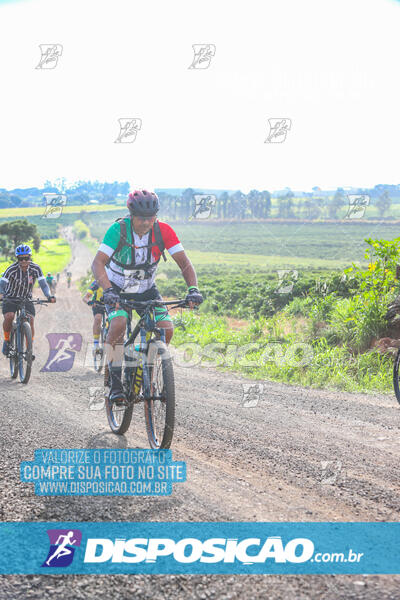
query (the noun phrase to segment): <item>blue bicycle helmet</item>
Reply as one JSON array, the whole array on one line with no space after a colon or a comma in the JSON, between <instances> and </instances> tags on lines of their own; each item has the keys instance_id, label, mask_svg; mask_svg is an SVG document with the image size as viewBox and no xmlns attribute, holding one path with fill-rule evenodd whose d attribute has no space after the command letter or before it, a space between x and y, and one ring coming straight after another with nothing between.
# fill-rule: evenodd
<instances>
[{"instance_id":1,"label":"blue bicycle helmet","mask_svg":"<svg viewBox=\"0 0 400 600\"><path fill-rule=\"evenodd\" d=\"M16 257L20 256L31 255L32 253L31 247L25 244L20 244L15 250L15 255Z\"/></svg>"}]
</instances>

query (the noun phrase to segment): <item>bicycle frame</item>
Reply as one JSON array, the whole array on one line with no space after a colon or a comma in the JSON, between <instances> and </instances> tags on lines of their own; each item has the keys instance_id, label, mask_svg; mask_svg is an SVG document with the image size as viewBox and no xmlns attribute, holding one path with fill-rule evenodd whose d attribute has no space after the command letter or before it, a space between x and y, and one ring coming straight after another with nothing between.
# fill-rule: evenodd
<instances>
[{"instance_id":1,"label":"bicycle frame","mask_svg":"<svg viewBox=\"0 0 400 600\"><path fill-rule=\"evenodd\" d=\"M177 301L167 302L155 300L144 302L140 302L125 300L121 299L121 305L129 307L127 325L127 339L124 345L124 355L127 347L133 344L136 337L140 333L140 351L143 382L143 392L144 400L150 399L151 395L150 391L151 383L147 366L146 361L148 345L154 333L156 339L161 341L165 344L166 340L164 328L156 326L155 306L173 305L183 307L187 306L185 301ZM139 319L132 332L131 325L132 320L131 313L131 309L141 308L145 307L145 312ZM130 375L132 373L135 367L128 367Z\"/></svg>"}]
</instances>

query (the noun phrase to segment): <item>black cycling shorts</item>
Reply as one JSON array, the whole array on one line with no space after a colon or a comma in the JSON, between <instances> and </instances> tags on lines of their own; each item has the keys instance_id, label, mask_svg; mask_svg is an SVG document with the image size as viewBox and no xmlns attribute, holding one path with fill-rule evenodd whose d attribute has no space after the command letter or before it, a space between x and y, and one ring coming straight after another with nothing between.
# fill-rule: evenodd
<instances>
[{"instance_id":1,"label":"black cycling shorts","mask_svg":"<svg viewBox=\"0 0 400 600\"><path fill-rule=\"evenodd\" d=\"M14 301L13 301L6 298L3 299L2 308L2 313L5 314L10 312L15 313L17 310L18 305L19 304ZM35 309L34 304L30 301L28 300L25 305L26 307L26 311L33 316L35 316Z\"/></svg>"},{"instance_id":2,"label":"black cycling shorts","mask_svg":"<svg viewBox=\"0 0 400 600\"><path fill-rule=\"evenodd\" d=\"M98 304L94 304L93 306L92 304L92 310L93 316L96 316L97 314L101 314L101 315L105 313L105 307Z\"/></svg>"}]
</instances>

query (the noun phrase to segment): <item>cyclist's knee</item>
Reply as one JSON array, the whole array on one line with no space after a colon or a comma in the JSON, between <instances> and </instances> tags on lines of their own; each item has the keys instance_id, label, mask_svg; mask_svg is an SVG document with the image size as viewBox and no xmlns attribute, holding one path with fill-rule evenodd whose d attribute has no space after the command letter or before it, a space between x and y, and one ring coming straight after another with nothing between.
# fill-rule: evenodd
<instances>
[{"instance_id":1,"label":"cyclist's knee","mask_svg":"<svg viewBox=\"0 0 400 600\"><path fill-rule=\"evenodd\" d=\"M166 341L166 343L169 343L172 338L174 330L174 326L172 322L173 321L168 320L158 321L157 326L158 326L162 327L165 331Z\"/></svg>"},{"instance_id":2,"label":"cyclist's knee","mask_svg":"<svg viewBox=\"0 0 400 600\"><path fill-rule=\"evenodd\" d=\"M12 324L15 314L16 313L10 312L4 314L4 324L7 325L8 325Z\"/></svg>"},{"instance_id":3,"label":"cyclist's knee","mask_svg":"<svg viewBox=\"0 0 400 600\"><path fill-rule=\"evenodd\" d=\"M108 331L107 340L111 340L113 342L117 342L123 339L126 327L126 318L122 316L117 316L112 319L109 326Z\"/></svg>"}]
</instances>

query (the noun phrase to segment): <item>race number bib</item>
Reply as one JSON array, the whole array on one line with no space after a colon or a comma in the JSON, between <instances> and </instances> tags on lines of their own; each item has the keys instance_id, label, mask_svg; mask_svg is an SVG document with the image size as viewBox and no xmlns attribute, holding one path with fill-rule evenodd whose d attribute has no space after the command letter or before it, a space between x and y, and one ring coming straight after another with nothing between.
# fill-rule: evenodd
<instances>
[{"instance_id":1,"label":"race number bib","mask_svg":"<svg viewBox=\"0 0 400 600\"><path fill-rule=\"evenodd\" d=\"M124 270L124 282L123 291L127 293L137 293L140 287L140 283L145 277L145 269L133 271L129 270Z\"/></svg>"}]
</instances>

